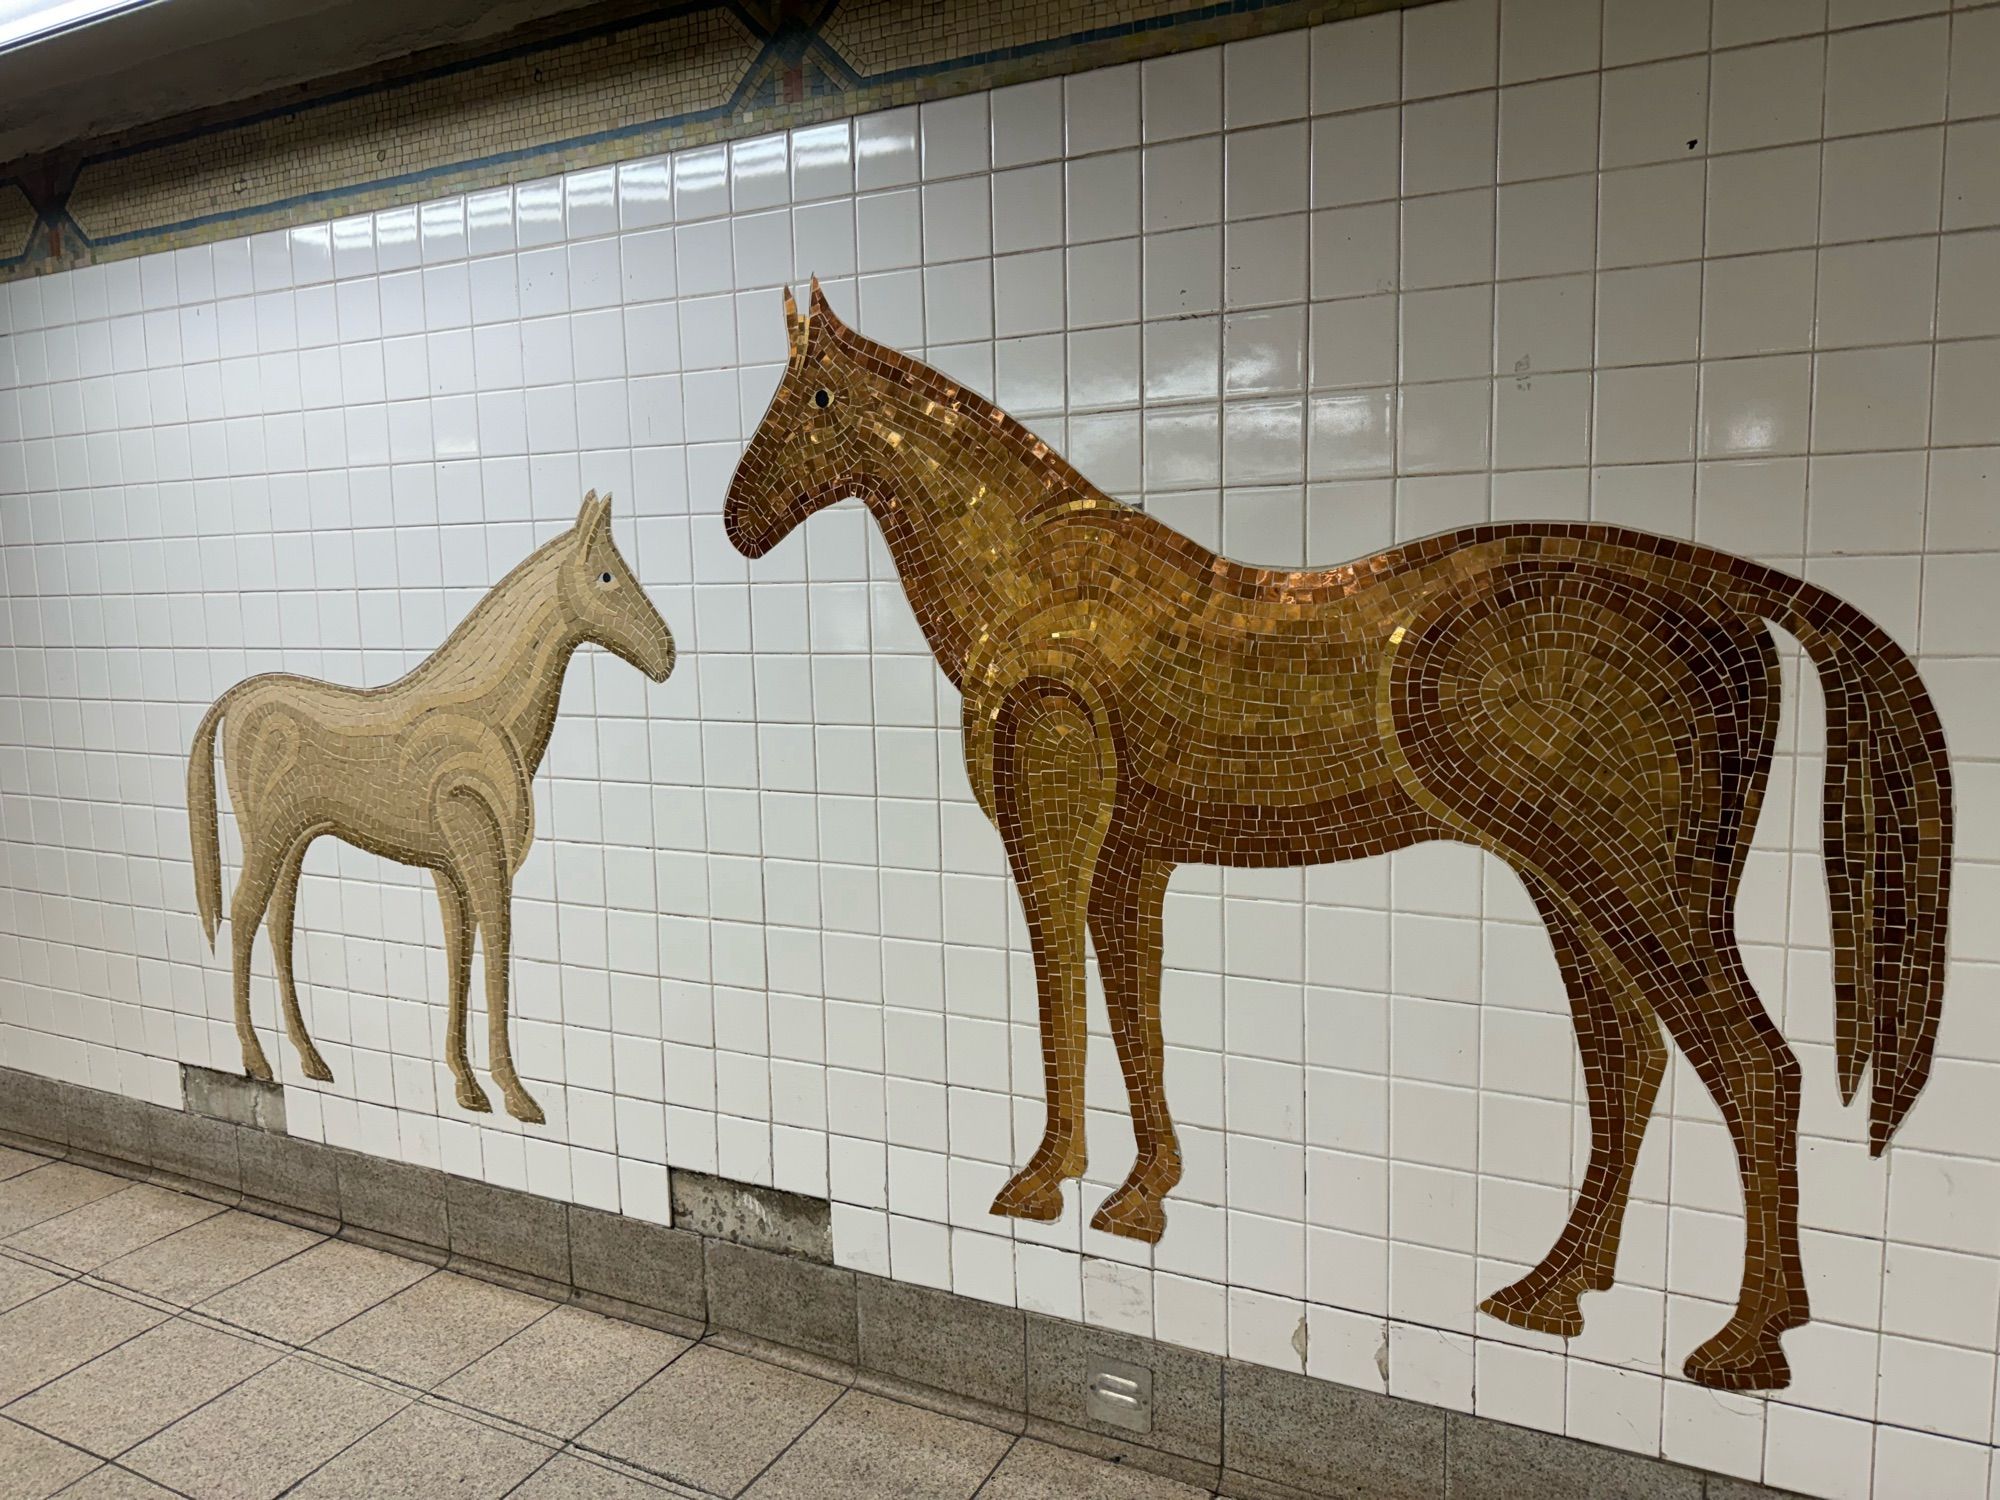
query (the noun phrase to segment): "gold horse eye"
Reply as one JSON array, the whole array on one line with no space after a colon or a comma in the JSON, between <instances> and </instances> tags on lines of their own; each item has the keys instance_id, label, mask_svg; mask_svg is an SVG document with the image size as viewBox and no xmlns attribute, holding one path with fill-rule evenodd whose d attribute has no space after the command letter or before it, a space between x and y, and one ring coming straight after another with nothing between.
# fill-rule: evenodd
<instances>
[{"instance_id":1,"label":"gold horse eye","mask_svg":"<svg viewBox=\"0 0 2000 1500\"><path fill-rule=\"evenodd\" d=\"M822 409L829 407L831 403L831 394L827 389L821 388L815 391L813 399L815 406Z\"/></svg>"}]
</instances>

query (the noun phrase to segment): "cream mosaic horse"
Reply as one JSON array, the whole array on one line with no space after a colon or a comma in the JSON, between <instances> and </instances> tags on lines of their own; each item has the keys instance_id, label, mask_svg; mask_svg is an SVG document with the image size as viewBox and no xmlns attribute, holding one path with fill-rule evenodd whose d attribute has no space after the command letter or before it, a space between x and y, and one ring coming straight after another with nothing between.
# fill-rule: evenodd
<instances>
[{"instance_id":1,"label":"cream mosaic horse","mask_svg":"<svg viewBox=\"0 0 2000 1500\"><path fill-rule=\"evenodd\" d=\"M676 659L672 635L612 542L609 500L590 493L573 528L540 547L496 585L431 656L396 682L365 691L284 673L253 676L222 694L199 723L189 763L188 802L197 902L211 948L222 910L213 749L222 726L226 773L245 852L231 910L234 1015L247 1075L268 1081L273 1074L250 1019L250 960L256 932L268 915L285 1025L308 1078L333 1077L303 1025L293 973L294 908L302 863L314 840L327 834L398 862L431 870L443 915L450 989L447 1053L461 1107L485 1113L491 1107L466 1058L467 1004L474 933L483 940L491 1070L511 1116L534 1123L545 1117L516 1074L507 1030L511 885L534 836L531 780L548 746L567 660L585 642L606 647L657 682L666 679Z\"/></svg>"}]
</instances>

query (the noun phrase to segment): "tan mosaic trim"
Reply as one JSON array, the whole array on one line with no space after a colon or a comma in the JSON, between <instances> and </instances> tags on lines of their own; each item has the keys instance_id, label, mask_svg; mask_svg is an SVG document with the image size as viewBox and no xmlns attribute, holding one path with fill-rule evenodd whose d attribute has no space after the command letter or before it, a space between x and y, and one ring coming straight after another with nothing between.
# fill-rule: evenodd
<instances>
[{"instance_id":1,"label":"tan mosaic trim","mask_svg":"<svg viewBox=\"0 0 2000 1500\"><path fill-rule=\"evenodd\" d=\"M16 184L0 184L0 262L5 262L25 252L30 235L38 219L31 202Z\"/></svg>"},{"instance_id":2,"label":"tan mosaic trim","mask_svg":"<svg viewBox=\"0 0 2000 1500\"><path fill-rule=\"evenodd\" d=\"M521 57L465 58L410 76L408 61L328 81L320 101L300 103L295 91L77 147L72 159L84 163L67 199L50 207L54 253L10 265L0 252L0 280L410 204L458 192L1214 44L1222 41L1422 4L1432 0L1284 0L1249 11L1149 0L1079 7L1065 0L1020 0L995 8L973 1L865 0L837 6L817 30L791 20L760 37L756 12L719 7L544 45L546 25ZM1138 22L1141 28L1106 38L1102 31ZM618 0L611 23L630 13L630 0Z\"/></svg>"},{"instance_id":3,"label":"tan mosaic trim","mask_svg":"<svg viewBox=\"0 0 2000 1500\"><path fill-rule=\"evenodd\" d=\"M725 102L761 45L730 12L710 11L538 53L297 112L85 167L69 202L69 214L93 241L121 236L150 225L184 222L258 203L395 177L472 157L522 151L549 141L691 112Z\"/></svg>"},{"instance_id":4,"label":"tan mosaic trim","mask_svg":"<svg viewBox=\"0 0 2000 1500\"><path fill-rule=\"evenodd\" d=\"M1112 3L1056 6L1029 0L1008 0L984 6L934 5L913 7L901 0L849 0L836 8L822 35L857 71L868 77L911 67L933 67L953 59L1044 42L1066 36L1183 14L1191 8L1182 0L1116 0Z\"/></svg>"}]
</instances>

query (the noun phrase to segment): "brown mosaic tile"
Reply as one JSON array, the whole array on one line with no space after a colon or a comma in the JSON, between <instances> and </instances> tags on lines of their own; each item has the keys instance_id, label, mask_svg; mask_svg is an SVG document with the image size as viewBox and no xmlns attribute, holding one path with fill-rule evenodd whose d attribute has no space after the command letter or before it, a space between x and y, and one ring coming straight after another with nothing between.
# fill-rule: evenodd
<instances>
[{"instance_id":1,"label":"brown mosaic tile","mask_svg":"<svg viewBox=\"0 0 2000 1500\"><path fill-rule=\"evenodd\" d=\"M314 840L326 834L432 874L443 911L451 989L447 1050L461 1108L490 1110L466 1053L467 1004L474 933L483 938L491 1071L512 1116L535 1123L545 1118L515 1073L507 1028L511 885L534 836L530 783L549 742L567 660L585 642L600 644L661 682L676 659L672 636L615 546L609 527L610 499L587 495L575 526L537 549L489 592L436 652L396 682L362 691L284 673L251 677L223 694L202 719L189 760L188 805L198 907L212 947L222 911L214 761L218 731L245 856L230 909L235 1018L247 1074L267 1081L273 1075L251 1020L249 967L256 931L268 916L287 1031L309 1078L332 1077L305 1029L292 972L294 903L303 859Z\"/></svg>"},{"instance_id":2,"label":"brown mosaic tile","mask_svg":"<svg viewBox=\"0 0 2000 1500\"><path fill-rule=\"evenodd\" d=\"M37 214L30 200L17 184L0 181L0 264L24 254L28 247L29 237L37 222Z\"/></svg>"},{"instance_id":3,"label":"brown mosaic tile","mask_svg":"<svg viewBox=\"0 0 2000 1500\"><path fill-rule=\"evenodd\" d=\"M1580 1293L1610 1286L1633 1168L1672 1039L1715 1097L1735 1143L1748 1213L1744 1275L1735 1315L1686 1361L1690 1379L1724 1389L1782 1387L1790 1376L1778 1337L1809 1315L1797 1239L1800 1066L1753 991L1734 933L1734 902L1770 769L1778 715L1779 659L1767 620L1798 638L1820 673L1828 714L1823 838L1833 919L1839 1080L1849 1099L1872 1063L1870 1142L1879 1155L1928 1078L1942 992L1952 821L1951 775L1939 719L1910 658L1873 622L1829 592L1766 566L1695 544L1602 524L1536 523L1470 526L1326 570L1286 571L1237 565L1101 492L1005 412L947 377L840 324L815 283L807 317L785 296L790 363L729 487L724 524L738 550L757 559L820 507L858 495L877 519L937 662L962 695L965 756L974 794L1001 834L1026 917L1039 993L1046 1108L1044 1140L994 1200L994 1213L1039 1221L1061 1215L1061 1182L1084 1173L1085 938L1095 948L1138 1141L1132 1170L1091 1219L1094 1229L1157 1242L1182 1164L1165 1094L1160 1005L1161 913L1169 876L1183 862L1274 868L1367 857L1442 838L1493 852L1521 874L1551 932L1577 1024L1592 1121L1591 1160L1569 1222L1540 1266L1481 1305L1503 1321L1561 1335L1581 1330Z\"/></svg>"}]
</instances>

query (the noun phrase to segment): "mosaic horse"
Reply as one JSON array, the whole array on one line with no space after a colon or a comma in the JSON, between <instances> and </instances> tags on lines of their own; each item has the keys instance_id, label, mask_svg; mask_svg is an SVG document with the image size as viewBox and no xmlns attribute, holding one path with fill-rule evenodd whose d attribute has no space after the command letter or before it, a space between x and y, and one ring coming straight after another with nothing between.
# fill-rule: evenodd
<instances>
[{"instance_id":1,"label":"mosaic horse","mask_svg":"<svg viewBox=\"0 0 2000 1500\"><path fill-rule=\"evenodd\" d=\"M1510 1324L1568 1336L1581 1330L1580 1293L1609 1287L1635 1159L1668 1056L1660 1027L1683 1049L1720 1107L1737 1149L1746 1213L1745 1270L1735 1314L1686 1361L1690 1379L1728 1389L1784 1385L1789 1374L1778 1336L1809 1316L1797 1235L1800 1066L1751 989L1731 913L1772 759L1780 663L1765 620L1795 634L1819 669L1828 708L1824 840L1834 939L1839 1084L1849 1100L1872 1062L1871 1147L1879 1155L1928 1077L1943 980L1952 791L1940 724L1910 659L1858 611L1811 584L1715 550L1617 527L1555 524L1487 525L1434 537L1333 569L1291 572L1234 564L1102 493L1006 413L954 381L841 325L815 285L807 318L786 297L790 362L726 496L726 531L754 559L821 507L857 495L877 519L934 656L960 693L970 785L1001 835L1023 906L1039 988L1046 1108L1044 1139L995 1199L994 1213L1047 1221L1062 1213L1062 1182L1084 1171L1085 933L1094 945L1136 1129L1136 1163L1090 1221L1100 1230L1157 1242L1181 1162L1164 1092L1160 1000L1163 895L1177 863L1272 867L1369 857L1433 838L1475 843L1517 870L1548 927L1572 1005L1593 1121L1591 1157L1571 1217L1544 1261L1481 1305Z\"/></svg>"},{"instance_id":2,"label":"mosaic horse","mask_svg":"<svg viewBox=\"0 0 2000 1500\"><path fill-rule=\"evenodd\" d=\"M467 1004L474 933L483 941L491 1071L512 1117L538 1124L545 1117L516 1074L507 1030L511 885L533 839L532 779L551 736L567 660L585 642L603 645L655 681L665 681L676 659L672 635L618 552L610 533L610 499L586 496L574 527L538 548L489 592L434 653L403 678L363 691L286 673L255 676L231 688L208 709L197 730L189 765L188 802L197 903L212 948L222 907L213 750L222 720L226 771L245 854L231 909L234 1010L246 1074L269 1081L272 1070L250 1021L250 958L257 928L267 915L286 1028L307 1076L326 1081L333 1076L304 1029L293 974L293 917L301 865L312 842L327 834L404 864L430 869L442 910L450 988L447 1053L462 1108L491 1111L466 1056Z\"/></svg>"}]
</instances>

